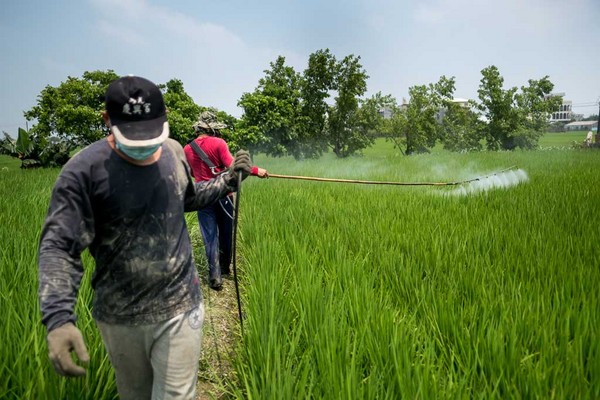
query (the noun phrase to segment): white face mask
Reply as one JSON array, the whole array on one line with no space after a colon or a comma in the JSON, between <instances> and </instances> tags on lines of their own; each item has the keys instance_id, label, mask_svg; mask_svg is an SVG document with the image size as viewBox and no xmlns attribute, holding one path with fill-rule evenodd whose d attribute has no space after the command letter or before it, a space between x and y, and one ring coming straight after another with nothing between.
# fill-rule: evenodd
<instances>
[{"instance_id":1,"label":"white face mask","mask_svg":"<svg viewBox=\"0 0 600 400\"><path fill-rule=\"evenodd\" d=\"M151 156L160 148L161 144L154 145L150 146L138 147L132 147L123 145L115 140L117 149L118 149L129 157L136 160L145 160Z\"/></svg>"}]
</instances>

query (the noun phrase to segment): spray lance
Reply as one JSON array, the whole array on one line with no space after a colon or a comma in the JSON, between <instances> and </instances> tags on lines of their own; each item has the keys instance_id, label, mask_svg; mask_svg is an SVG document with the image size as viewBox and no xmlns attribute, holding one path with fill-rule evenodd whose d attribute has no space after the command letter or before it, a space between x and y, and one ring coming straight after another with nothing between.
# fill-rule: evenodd
<instances>
[{"instance_id":1,"label":"spray lance","mask_svg":"<svg viewBox=\"0 0 600 400\"><path fill-rule=\"evenodd\" d=\"M512 166L501 170L469 179L457 181L439 182L413 182L379 181L362 180L315 177L277 174L269 173L268 178L312 181L321 182L332 182L356 184L379 185L414 186L452 186L459 187L452 193L459 195L477 192L495 188L508 187L528 180L527 173L516 166ZM237 273L237 265L236 258L238 216L242 182L240 174L238 185L238 191L235 200L234 208L233 237L233 270L239 317L242 336L244 332L243 327L243 319Z\"/></svg>"},{"instance_id":2,"label":"spray lance","mask_svg":"<svg viewBox=\"0 0 600 400\"><path fill-rule=\"evenodd\" d=\"M334 182L358 184L383 185L412 186L456 186L472 184L477 182L479 188L496 187L505 187L522 181L527 179L526 173L515 166L513 166L482 176L466 180L445 182L406 182L384 181L355 180L349 179L328 178L275 174L269 173L269 178L291 179L324 182Z\"/></svg>"}]
</instances>

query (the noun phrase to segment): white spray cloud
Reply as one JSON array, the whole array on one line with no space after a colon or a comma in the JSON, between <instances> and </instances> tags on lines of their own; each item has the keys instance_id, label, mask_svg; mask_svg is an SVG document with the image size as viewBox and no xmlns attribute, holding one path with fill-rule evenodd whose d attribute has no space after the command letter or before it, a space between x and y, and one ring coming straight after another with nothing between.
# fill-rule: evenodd
<instances>
[{"instance_id":1,"label":"white spray cloud","mask_svg":"<svg viewBox=\"0 0 600 400\"><path fill-rule=\"evenodd\" d=\"M449 196L463 196L480 193L496 189L505 189L528 181L529 178L525 170L517 169L502 172L490 175L485 175L473 181L459 185L451 191L444 192L444 195Z\"/></svg>"}]
</instances>

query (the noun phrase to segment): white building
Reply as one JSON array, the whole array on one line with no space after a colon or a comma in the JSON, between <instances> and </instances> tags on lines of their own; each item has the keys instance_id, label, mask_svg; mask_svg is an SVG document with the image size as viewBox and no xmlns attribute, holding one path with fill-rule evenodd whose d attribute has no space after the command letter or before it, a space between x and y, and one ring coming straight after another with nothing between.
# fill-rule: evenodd
<instances>
[{"instance_id":1,"label":"white building","mask_svg":"<svg viewBox=\"0 0 600 400\"><path fill-rule=\"evenodd\" d=\"M453 98L450 102L456 104L464 108L469 109L470 107L469 101L468 99L460 98ZM442 107L436 114L436 119L438 123L441 123L446 113L446 108Z\"/></svg>"},{"instance_id":2,"label":"white building","mask_svg":"<svg viewBox=\"0 0 600 400\"><path fill-rule=\"evenodd\" d=\"M577 121L566 124L564 127L565 131L578 131L585 130L583 131L592 130L594 131L597 130L598 125L598 121Z\"/></svg>"},{"instance_id":3,"label":"white building","mask_svg":"<svg viewBox=\"0 0 600 400\"><path fill-rule=\"evenodd\" d=\"M553 113L550 117L549 121L550 123L559 122L569 122L573 119L572 106L572 101L564 99L565 93L552 93L547 96L558 96L563 98L562 104L560 106L559 110Z\"/></svg>"}]
</instances>

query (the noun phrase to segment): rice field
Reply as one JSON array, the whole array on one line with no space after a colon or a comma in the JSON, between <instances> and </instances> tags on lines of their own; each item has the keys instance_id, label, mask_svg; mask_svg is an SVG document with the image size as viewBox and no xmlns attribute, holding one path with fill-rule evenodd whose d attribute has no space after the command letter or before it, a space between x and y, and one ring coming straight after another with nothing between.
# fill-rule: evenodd
<instances>
[{"instance_id":1,"label":"rice field","mask_svg":"<svg viewBox=\"0 0 600 400\"><path fill-rule=\"evenodd\" d=\"M527 173L528 180L510 187L448 197L451 187L404 187L248 178L241 191L239 252L244 330L233 364L235 374L223 383L229 397L252 399L317 398L321 399L474 398L600 398L600 207L600 152L559 148L529 152L454 154L437 151L432 154L404 157L385 142L379 142L362 156L338 161L329 155L318 161L297 161L256 156L254 162L272 173L335 178L394 181L451 181L469 179L515 165ZM57 171L21 171L16 164L0 156L0 309L4 313L0 326L2 336L0 398L71 398L116 399L113 374L89 311L91 296L88 279L94 262L85 254L87 270L78 305L79 322L92 356L88 375L83 379L66 380L56 376L49 364L37 301L37 241Z\"/></svg>"},{"instance_id":2,"label":"rice field","mask_svg":"<svg viewBox=\"0 0 600 400\"><path fill-rule=\"evenodd\" d=\"M0 333L2 340L0 351L0 399L103 399L116 398L114 376L95 325L90 315L91 299L90 279L93 265L90 255L84 252L83 259L87 269L84 277L76 310L79 317L78 325L84 336L91 358L86 378L67 380L55 374L47 357L46 332L42 324L37 297L37 249L41 228L48 205L50 193L59 170L19 170L20 162L14 162L4 156L0 156L0 254L0 308L2 315L0 322Z\"/></svg>"},{"instance_id":3,"label":"rice field","mask_svg":"<svg viewBox=\"0 0 600 400\"><path fill-rule=\"evenodd\" d=\"M246 316L243 349L236 365L240 382L231 389L237 398L354 398L358 399L437 398L594 398L600 397L599 296L600 279L599 152L549 151L460 155L437 154L405 158L384 147L369 152L363 159L300 163L256 157L256 163L274 173L380 180L429 181L465 179L516 164L528 173L529 181L503 190L492 190L472 196L443 196L444 188L367 186L293 181L248 181L242 193L242 227Z\"/></svg>"}]
</instances>

